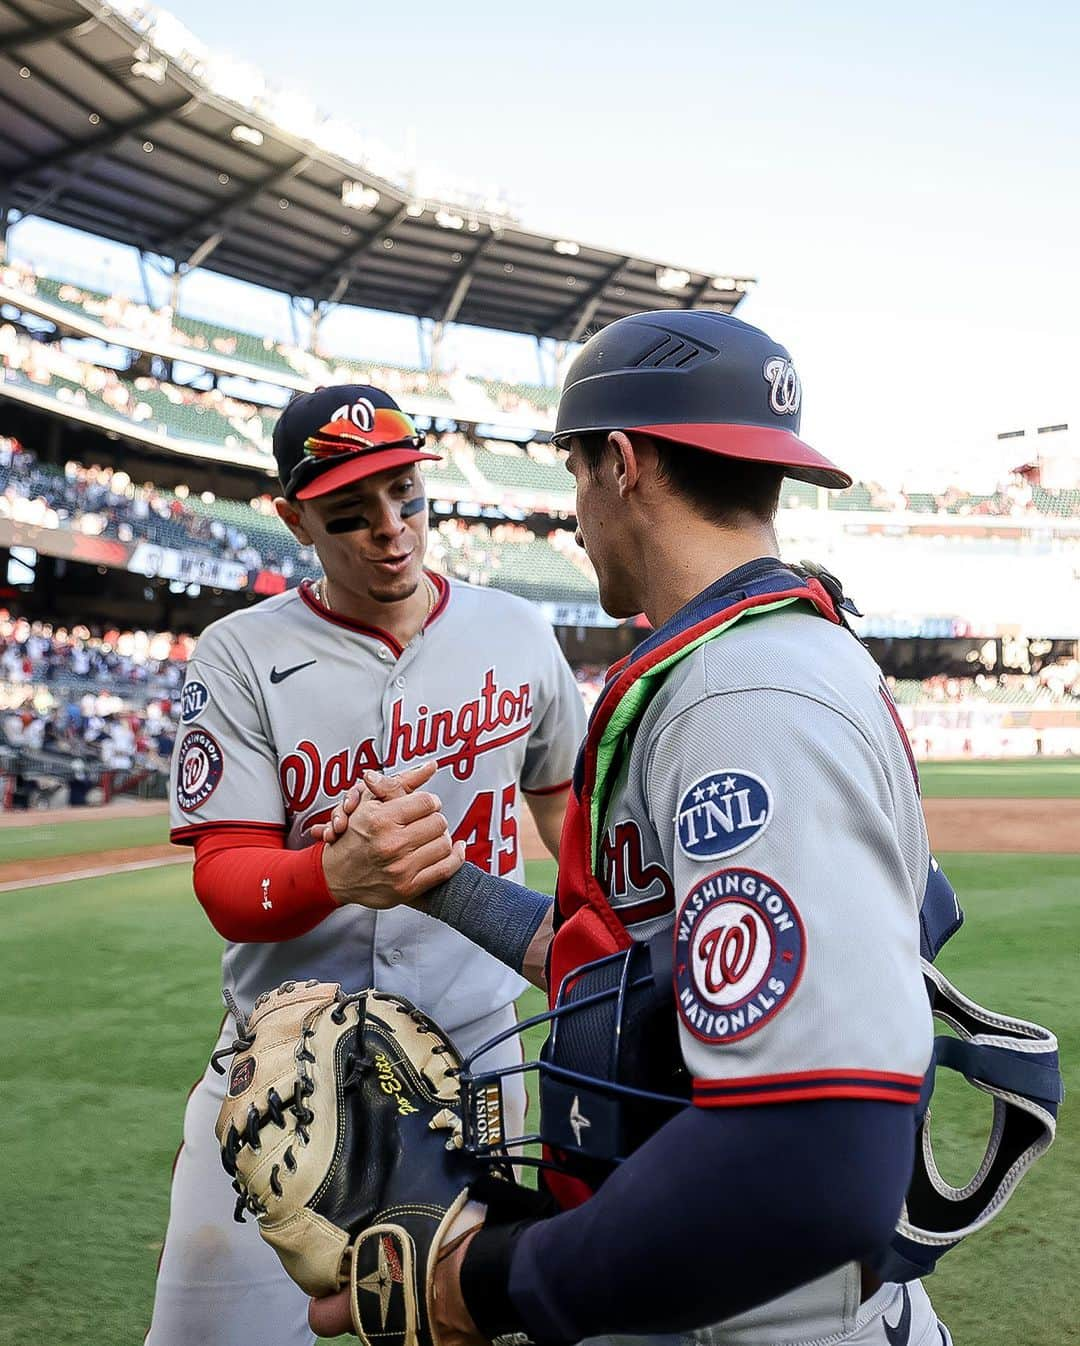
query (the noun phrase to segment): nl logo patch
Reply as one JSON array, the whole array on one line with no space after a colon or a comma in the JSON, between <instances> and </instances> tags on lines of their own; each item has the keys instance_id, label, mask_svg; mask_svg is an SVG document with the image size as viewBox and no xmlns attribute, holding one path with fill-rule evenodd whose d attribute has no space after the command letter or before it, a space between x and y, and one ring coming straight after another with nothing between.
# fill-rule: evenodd
<instances>
[{"instance_id":1,"label":"nl logo patch","mask_svg":"<svg viewBox=\"0 0 1080 1346\"><path fill-rule=\"evenodd\" d=\"M805 956L805 933L801 919L789 895L771 878L748 868L729 868L713 874L697 883L680 907L675 930L675 986L679 1013L688 1030L705 1043L722 1044L742 1039L763 1026L788 1003L801 975Z\"/></svg>"},{"instance_id":2,"label":"nl logo patch","mask_svg":"<svg viewBox=\"0 0 1080 1346\"><path fill-rule=\"evenodd\" d=\"M195 680L189 680L183 687L181 695L181 721L185 724L190 724L199 718L210 702L210 695L209 690L203 682Z\"/></svg>"},{"instance_id":3,"label":"nl logo patch","mask_svg":"<svg viewBox=\"0 0 1080 1346\"><path fill-rule=\"evenodd\" d=\"M692 859L706 860L723 858L742 850L763 833L771 821L773 808L771 792L765 782L753 773L737 770L725 770L711 773L691 785L682 798L675 819L678 842L681 850Z\"/></svg>"}]
</instances>

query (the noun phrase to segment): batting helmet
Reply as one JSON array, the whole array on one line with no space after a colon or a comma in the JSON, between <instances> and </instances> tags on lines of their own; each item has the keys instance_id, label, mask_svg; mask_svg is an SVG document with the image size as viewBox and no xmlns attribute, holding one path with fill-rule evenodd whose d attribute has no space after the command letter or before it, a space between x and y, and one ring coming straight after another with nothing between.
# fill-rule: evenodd
<instances>
[{"instance_id":1,"label":"batting helmet","mask_svg":"<svg viewBox=\"0 0 1080 1346\"><path fill-rule=\"evenodd\" d=\"M798 437L802 388L788 352L760 330L731 316L710 311L676 310L635 314L615 321L587 341L570 366L559 405L553 442L563 447L572 436L617 430L634 431L728 457L782 466L785 475L829 488L842 489L852 485L851 477Z\"/></svg>"}]
</instances>

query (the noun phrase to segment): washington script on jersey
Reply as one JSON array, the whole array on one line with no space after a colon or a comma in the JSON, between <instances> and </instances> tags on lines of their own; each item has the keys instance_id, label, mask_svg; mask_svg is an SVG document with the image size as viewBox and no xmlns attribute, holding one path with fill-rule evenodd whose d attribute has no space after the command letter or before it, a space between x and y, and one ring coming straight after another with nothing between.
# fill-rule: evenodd
<instances>
[{"instance_id":1,"label":"washington script on jersey","mask_svg":"<svg viewBox=\"0 0 1080 1346\"><path fill-rule=\"evenodd\" d=\"M413 761L435 758L439 767L450 767L457 780L469 780L480 755L500 748L531 732L533 707L530 683L524 683L515 689L499 687L492 667L484 675L479 696L454 708L434 710L420 704L414 717L406 717L402 698L392 702L385 760L380 760L379 746L374 738L365 739L353 749L343 748L325 760L318 746L306 738L281 760L279 771L282 792L290 812L296 815L310 808L320 794L334 798L360 782L364 770L389 770Z\"/></svg>"}]
</instances>

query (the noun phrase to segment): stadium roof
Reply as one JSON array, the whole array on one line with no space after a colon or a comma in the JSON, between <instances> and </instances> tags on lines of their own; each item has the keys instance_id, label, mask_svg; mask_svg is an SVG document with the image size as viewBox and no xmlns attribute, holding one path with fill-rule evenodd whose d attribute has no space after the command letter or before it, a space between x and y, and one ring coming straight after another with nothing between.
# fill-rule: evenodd
<instances>
[{"instance_id":1,"label":"stadium roof","mask_svg":"<svg viewBox=\"0 0 1080 1346\"><path fill-rule=\"evenodd\" d=\"M263 97L234 102L206 72L211 68L177 39L178 24L148 7L131 5L131 21L100 0L0 0L0 208L47 218L172 259L180 266L200 266L293 295L565 340L580 340L589 330L633 311L706 305L730 313L754 281L675 266L528 231L497 202L418 198L403 175L375 171L361 153L346 158L327 147L329 122L306 127L311 139L289 132L272 118L274 103ZM349 147L352 143L340 127L335 143Z\"/></svg>"}]
</instances>

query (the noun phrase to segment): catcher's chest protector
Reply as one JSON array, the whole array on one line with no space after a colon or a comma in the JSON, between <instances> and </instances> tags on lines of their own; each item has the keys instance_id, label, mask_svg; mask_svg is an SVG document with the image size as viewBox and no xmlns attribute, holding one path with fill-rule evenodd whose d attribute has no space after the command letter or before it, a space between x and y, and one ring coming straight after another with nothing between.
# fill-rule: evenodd
<instances>
[{"instance_id":1,"label":"catcher's chest protector","mask_svg":"<svg viewBox=\"0 0 1080 1346\"><path fill-rule=\"evenodd\" d=\"M931 861L920 917L924 978L934 1015L951 1026L958 1036L937 1036L922 1093L914 1175L893 1241L874 1266L883 1279L901 1281L929 1274L942 1254L996 1216L1029 1166L1052 1144L1062 1089L1055 1035L1037 1025L986 1010L957 991L932 964L944 943L959 929L963 917L953 889L935 861ZM745 585L735 601L722 595L698 601L674 624L648 640L635 655L615 666L593 712L577 765L560 848L555 934L549 957L548 981L551 1009L562 1003L581 968L631 948L631 939L597 879L599 848L612 789L637 724L668 671L703 643L715 639L748 614L760 616L799 603L833 622L847 626L840 609L847 603L832 577L815 578L778 564ZM986 1154L972 1182L960 1190L946 1183L937 1169L931 1144L929 1103L937 1067L954 1069L994 1099L994 1120ZM549 1171L544 1181L564 1208L580 1204L594 1190L596 1166L575 1165L572 1147L558 1153L558 1170Z\"/></svg>"}]
</instances>

